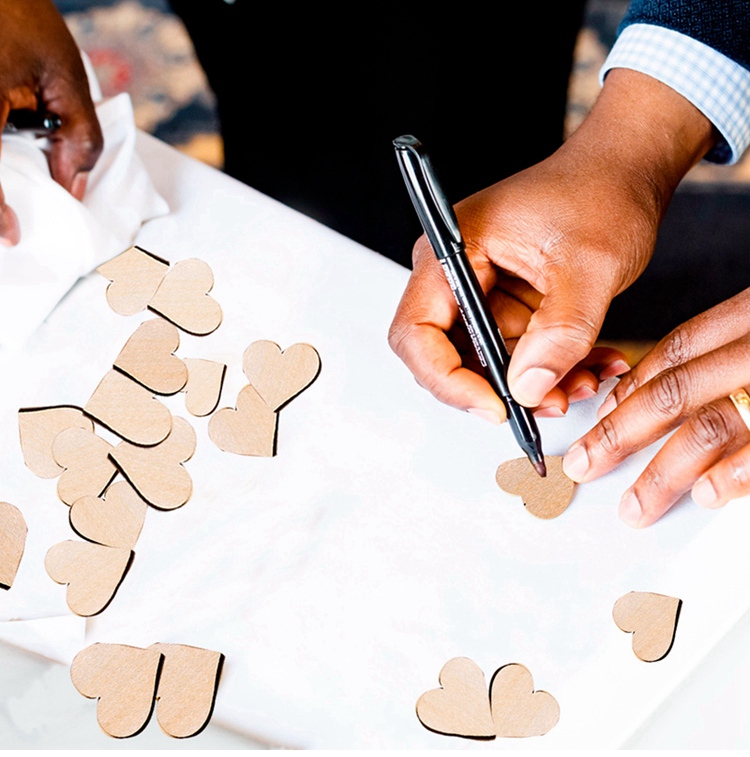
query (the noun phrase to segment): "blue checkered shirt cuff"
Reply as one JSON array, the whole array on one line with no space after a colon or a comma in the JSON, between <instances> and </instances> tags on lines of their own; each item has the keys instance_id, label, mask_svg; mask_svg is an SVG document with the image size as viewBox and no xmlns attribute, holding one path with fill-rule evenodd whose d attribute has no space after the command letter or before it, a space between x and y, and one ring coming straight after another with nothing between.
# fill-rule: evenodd
<instances>
[{"instance_id":1,"label":"blue checkered shirt cuff","mask_svg":"<svg viewBox=\"0 0 750 757\"><path fill-rule=\"evenodd\" d=\"M750 144L750 71L705 44L678 32L662 27L644 24L632 24L623 30L600 71L601 83L610 69L625 68L644 73L666 84L690 101L711 121L723 138L705 158L716 163L735 163Z\"/></svg>"}]
</instances>

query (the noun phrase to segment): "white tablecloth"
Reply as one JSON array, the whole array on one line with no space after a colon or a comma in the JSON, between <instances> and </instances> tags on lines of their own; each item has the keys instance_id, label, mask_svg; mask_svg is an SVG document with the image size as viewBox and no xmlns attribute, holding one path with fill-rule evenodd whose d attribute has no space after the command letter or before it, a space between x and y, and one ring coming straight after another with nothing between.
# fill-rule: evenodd
<instances>
[{"instance_id":1,"label":"white tablecloth","mask_svg":"<svg viewBox=\"0 0 750 757\"><path fill-rule=\"evenodd\" d=\"M493 482L497 464L520 454L509 432L440 405L420 389L387 347L386 332L408 274L393 263L141 134L137 149L173 212L144 226L137 243L172 262L196 256L210 263L215 275L214 295L225 311L220 330L204 338L183 335L178 355L225 361L228 369L221 406L232 405L242 385L241 353L255 339L311 343L322 357L319 379L280 413L277 457L245 458L221 452L207 439L207 420L186 416L183 394L166 400L174 413L190 419L198 434L198 451L186 467L194 480L194 497L179 511L149 512L131 570L107 611L88 622L68 615L63 588L45 576L42 559L50 545L71 537L66 508L55 497L55 481L37 479L23 464L16 433L18 407L84 403L130 334L149 314L122 318L107 308L104 279L94 273L80 281L20 353L3 353L1 498L17 505L29 521L29 540L16 585L0 599L1 637L64 661L95 640L143 645L159 641L205 646L227 655L213 720L272 743L303 747L564 748L622 746L663 704L750 607L747 503L738 503L712 514L686 500L652 528L636 532L617 521L617 501L648 459L647 452L598 482L579 487L569 511L555 521L538 521ZM490 676L500 665L518 661L531 669L536 686L555 695L562 711L559 725L542 739L467 742L427 732L413 712L419 694L436 686L441 665L454 656L469 656ZM615 599L632 589L680 596L684 603L674 648L665 660L649 665L637 660L610 616ZM566 419L540 421L547 454L560 454L593 423L598 398L573 408Z\"/></svg>"}]
</instances>

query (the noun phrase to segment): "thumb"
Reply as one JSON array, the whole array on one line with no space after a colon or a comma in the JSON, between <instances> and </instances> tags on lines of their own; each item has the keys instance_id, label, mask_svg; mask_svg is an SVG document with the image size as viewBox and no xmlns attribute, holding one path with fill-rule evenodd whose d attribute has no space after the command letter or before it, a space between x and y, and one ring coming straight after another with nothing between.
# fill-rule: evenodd
<instances>
[{"instance_id":1,"label":"thumb","mask_svg":"<svg viewBox=\"0 0 750 757\"><path fill-rule=\"evenodd\" d=\"M508 372L509 387L512 394L519 403L528 407L537 407L550 390L581 360L588 355L596 340L611 299L602 286L598 292L582 291L579 287L557 286L543 297L540 308L532 315L527 330L519 340L513 353Z\"/></svg>"}]
</instances>

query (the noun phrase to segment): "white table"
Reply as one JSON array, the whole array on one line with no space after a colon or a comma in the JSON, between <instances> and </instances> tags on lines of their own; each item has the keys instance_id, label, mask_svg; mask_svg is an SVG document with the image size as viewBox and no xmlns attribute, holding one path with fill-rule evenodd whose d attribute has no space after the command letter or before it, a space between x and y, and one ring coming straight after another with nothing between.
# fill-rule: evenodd
<instances>
[{"instance_id":1,"label":"white table","mask_svg":"<svg viewBox=\"0 0 750 757\"><path fill-rule=\"evenodd\" d=\"M223 360L229 365L221 406L231 405L245 382L240 367L243 349L256 339L312 343L322 355L320 379L280 414L278 457L270 459L243 458L218 451L206 437L206 420L187 417L181 395L166 401L174 413L190 418L198 434L198 452L187 465L196 487L192 500L175 512L149 512L133 566L111 605L100 617L0 625L0 635L64 661L94 640L144 645L159 641L207 646L228 655L212 726L191 742L169 742L153 721L142 735L123 743L98 735L93 705L66 683L67 670L10 647L2 649L0 743L28 747L96 745L143 748L155 743L177 748L271 744L308 747L553 748L639 746L748 746L747 697L740 689L738 671L750 672L750 658L741 645L750 630L747 549L750 515L744 502L711 514L685 501L656 526L637 533L616 521L616 501L648 459L643 453L622 470L579 489L569 510L556 521L537 521L493 483L496 465L519 454L509 433L440 405L419 388L386 346L387 327L408 275L398 266L142 134L137 147L173 212L144 226L137 243L172 262L196 256L212 265L225 318L218 332L206 338L184 336L178 355ZM19 604L25 618L68 617L63 588L49 581L39 563L49 545L72 536L52 482L36 479L23 465L16 440L15 413L20 405L83 404L125 341L145 315L121 318L106 307L103 279L94 273L79 283L15 361L1 413L3 499L18 505L29 520L30 536L18 583L0 602ZM439 736L423 729L413 714L420 693L436 686L440 667L453 656L471 656L489 676L502 664L522 661L561 704L561 723L543 739L478 743ZM685 601L674 648L664 661L647 666L632 655L629 639L612 624L611 609L616 598L633 589L677 595ZM546 453L559 455L593 420L597 399L573 410L566 420L541 421ZM70 637L31 638L46 623L62 623ZM734 695L737 709L708 705Z\"/></svg>"}]
</instances>

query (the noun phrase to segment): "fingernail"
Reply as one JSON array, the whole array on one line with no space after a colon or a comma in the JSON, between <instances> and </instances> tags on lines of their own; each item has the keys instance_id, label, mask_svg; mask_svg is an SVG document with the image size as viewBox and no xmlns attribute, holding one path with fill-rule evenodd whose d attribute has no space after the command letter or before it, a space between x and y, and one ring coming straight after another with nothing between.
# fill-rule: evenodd
<instances>
[{"instance_id":1,"label":"fingernail","mask_svg":"<svg viewBox=\"0 0 750 757\"><path fill-rule=\"evenodd\" d=\"M579 482L583 479L589 468L589 460L585 449L582 444L570 448L563 458L563 471L568 477L574 481Z\"/></svg>"},{"instance_id":2,"label":"fingernail","mask_svg":"<svg viewBox=\"0 0 750 757\"><path fill-rule=\"evenodd\" d=\"M531 368L521 374L516 380L511 388L513 394L517 401L526 406L531 407L538 406L548 392L553 388L556 382L556 376L551 370L543 368Z\"/></svg>"},{"instance_id":3,"label":"fingernail","mask_svg":"<svg viewBox=\"0 0 750 757\"><path fill-rule=\"evenodd\" d=\"M541 418L559 418L564 417L565 413L557 406L546 406L548 407L539 408L534 411L533 416Z\"/></svg>"},{"instance_id":4,"label":"fingernail","mask_svg":"<svg viewBox=\"0 0 750 757\"><path fill-rule=\"evenodd\" d=\"M485 409L469 408L467 412L494 425L502 425L503 420L497 412Z\"/></svg>"},{"instance_id":5,"label":"fingernail","mask_svg":"<svg viewBox=\"0 0 750 757\"><path fill-rule=\"evenodd\" d=\"M630 366L624 360L618 359L606 366L600 373L600 379L604 380L624 374L630 370Z\"/></svg>"},{"instance_id":6,"label":"fingernail","mask_svg":"<svg viewBox=\"0 0 750 757\"><path fill-rule=\"evenodd\" d=\"M692 498L699 506L707 508L714 508L718 506L718 496L709 478L700 478L694 485L691 492Z\"/></svg>"},{"instance_id":7,"label":"fingernail","mask_svg":"<svg viewBox=\"0 0 750 757\"><path fill-rule=\"evenodd\" d=\"M597 412L597 418L600 420L614 410L617 405L617 401L614 394L610 394L605 400L600 407Z\"/></svg>"},{"instance_id":8,"label":"fingernail","mask_svg":"<svg viewBox=\"0 0 750 757\"><path fill-rule=\"evenodd\" d=\"M570 394L568 397L570 403L577 402L588 399L596 395L596 391L587 385L583 385Z\"/></svg>"},{"instance_id":9,"label":"fingernail","mask_svg":"<svg viewBox=\"0 0 750 757\"><path fill-rule=\"evenodd\" d=\"M619 505L619 516L622 521L633 528L639 528L643 513L640 503L632 489L624 493Z\"/></svg>"}]
</instances>

